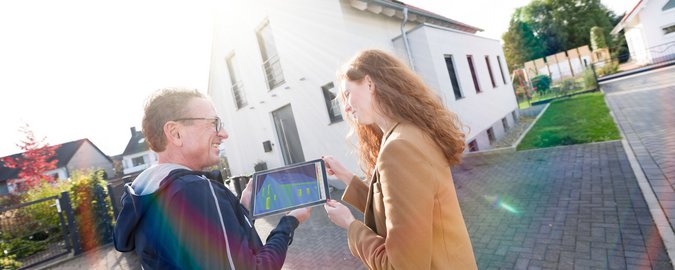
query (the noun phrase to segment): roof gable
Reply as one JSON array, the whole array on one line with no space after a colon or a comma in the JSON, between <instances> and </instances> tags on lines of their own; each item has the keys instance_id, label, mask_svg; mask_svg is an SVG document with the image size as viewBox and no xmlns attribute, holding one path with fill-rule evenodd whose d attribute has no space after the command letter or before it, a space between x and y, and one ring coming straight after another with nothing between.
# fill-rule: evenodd
<instances>
[{"instance_id":1,"label":"roof gable","mask_svg":"<svg viewBox=\"0 0 675 270\"><path fill-rule=\"evenodd\" d=\"M55 152L55 157L58 161L57 160L56 168L66 167L66 166L84 143L87 143L93 146L96 150L98 152L112 163L112 160L106 155L94 144L90 140L86 139L82 139L64 143L59 145ZM4 162L0 164L0 181L18 178L19 168L9 168L5 167ZM16 158L21 157L22 153L18 153L7 157Z\"/></svg>"}]
</instances>

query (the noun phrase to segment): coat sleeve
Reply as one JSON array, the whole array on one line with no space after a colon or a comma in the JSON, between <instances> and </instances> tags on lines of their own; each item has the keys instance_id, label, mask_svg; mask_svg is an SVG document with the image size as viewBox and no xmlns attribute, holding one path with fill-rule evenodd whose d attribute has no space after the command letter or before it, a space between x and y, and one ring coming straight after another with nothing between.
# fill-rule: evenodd
<instances>
[{"instance_id":1,"label":"coat sleeve","mask_svg":"<svg viewBox=\"0 0 675 270\"><path fill-rule=\"evenodd\" d=\"M358 221L351 224L348 232L348 242L351 253L358 257L371 269L429 269L431 265L432 243L432 217L436 186L432 180L435 174L422 151L413 142L399 139L389 142L381 151L377 166L380 176L379 180L383 202L386 228L386 236L379 235L364 224Z\"/></svg>"},{"instance_id":2,"label":"coat sleeve","mask_svg":"<svg viewBox=\"0 0 675 270\"><path fill-rule=\"evenodd\" d=\"M369 187L364 183L356 176L354 176L349 184L346 189L342 197L342 200L348 203L363 213L365 210L365 208Z\"/></svg>"},{"instance_id":3,"label":"coat sleeve","mask_svg":"<svg viewBox=\"0 0 675 270\"><path fill-rule=\"evenodd\" d=\"M281 269L285 259L288 246L292 238L292 233L298 225L298 220L293 217L283 217L277 226L270 234L265 245L257 249L250 236L251 228L242 227L238 221L234 207L227 199L222 197L222 190L214 192L206 180L187 185L173 195L169 204L167 216L171 225L175 241L170 247L168 253L175 261L175 265L183 269Z\"/></svg>"}]
</instances>

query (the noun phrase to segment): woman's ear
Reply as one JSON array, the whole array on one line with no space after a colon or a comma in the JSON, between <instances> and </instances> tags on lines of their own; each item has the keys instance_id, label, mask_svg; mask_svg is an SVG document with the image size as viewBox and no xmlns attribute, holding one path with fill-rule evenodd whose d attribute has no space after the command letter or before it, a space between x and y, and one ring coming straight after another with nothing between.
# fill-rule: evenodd
<instances>
[{"instance_id":1,"label":"woman's ear","mask_svg":"<svg viewBox=\"0 0 675 270\"><path fill-rule=\"evenodd\" d=\"M366 75L364 78L366 83L368 84L369 91L372 92L373 92L374 85L369 75Z\"/></svg>"},{"instance_id":2,"label":"woman's ear","mask_svg":"<svg viewBox=\"0 0 675 270\"><path fill-rule=\"evenodd\" d=\"M165 123L164 128L163 126L164 134L167 139L167 143L172 144L178 146L182 146L182 141L180 133L181 132L180 125L177 124L179 123L172 121L168 121L170 122Z\"/></svg>"}]
</instances>

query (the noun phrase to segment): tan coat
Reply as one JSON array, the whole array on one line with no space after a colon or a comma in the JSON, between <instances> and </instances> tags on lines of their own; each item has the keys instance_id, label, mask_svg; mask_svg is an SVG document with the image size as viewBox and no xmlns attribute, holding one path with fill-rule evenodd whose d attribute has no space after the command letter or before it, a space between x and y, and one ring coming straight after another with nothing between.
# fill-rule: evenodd
<instances>
[{"instance_id":1,"label":"tan coat","mask_svg":"<svg viewBox=\"0 0 675 270\"><path fill-rule=\"evenodd\" d=\"M356 221L348 227L348 243L351 253L362 260L370 269L477 269L471 244L459 205L448 163L437 144L414 125L400 123L385 134L374 172L370 180L370 187L355 177L348 186L342 199L364 213L364 222Z\"/></svg>"}]
</instances>

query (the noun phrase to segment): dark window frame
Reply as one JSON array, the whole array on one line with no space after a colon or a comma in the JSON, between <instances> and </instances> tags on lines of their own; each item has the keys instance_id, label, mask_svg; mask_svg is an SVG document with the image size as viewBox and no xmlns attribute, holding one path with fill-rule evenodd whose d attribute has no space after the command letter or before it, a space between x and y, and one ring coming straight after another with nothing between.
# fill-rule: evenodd
<instances>
[{"instance_id":1,"label":"dark window frame","mask_svg":"<svg viewBox=\"0 0 675 270\"><path fill-rule=\"evenodd\" d=\"M480 87L478 77L476 72L474 63L472 55L467 55L467 60L472 77L473 83L477 94L482 92L482 91Z\"/></svg>"},{"instance_id":2,"label":"dark window frame","mask_svg":"<svg viewBox=\"0 0 675 270\"><path fill-rule=\"evenodd\" d=\"M321 87L326 107L329 117L331 124L343 121L342 113L339 106L339 102L337 98L337 94L330 91L330 89L335 89L334 83L330 82Z\"/></svg>"},{"instance_id":3,"label":"dark window frame","mask_svg":"<svg viewBox=\"0 0 675 270\"><path fill-rule=\"evenodd\" d=\"M449 76L451 81L451 85L455 98L455 100L458 100L464 98L464 96L461 90L461 89L457 75L457 70L455 66L454 59L453 55L445 55L444 57Z\"/></svg>"},{"instance_id":4,"label":"dark window frame","mask_svg":"<svg viewBox=\"0 0 675 270\"><path fill-rule=\"evenodd\" d=\"M489 57L487 54L485 57L486 64L490 78L490 80L492 84L493 88L495 88L497 87L496 82L494 78L490 62Z\"/></svg>"},{"instance_id":5,"label":"dark window frame","mask_svg":"<svg viewBox=\"0 0 675 270\"><path fill-rule=\"evenodd\" d=\"M501 58L499 55L496 56L498 64L500 70L500 74L502 78L503 82L505 85L507 84L506 79L503 68Z\"/></svg>"}]
</instances>

